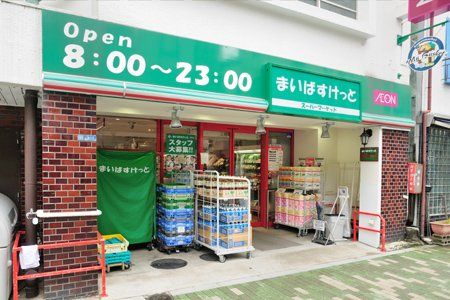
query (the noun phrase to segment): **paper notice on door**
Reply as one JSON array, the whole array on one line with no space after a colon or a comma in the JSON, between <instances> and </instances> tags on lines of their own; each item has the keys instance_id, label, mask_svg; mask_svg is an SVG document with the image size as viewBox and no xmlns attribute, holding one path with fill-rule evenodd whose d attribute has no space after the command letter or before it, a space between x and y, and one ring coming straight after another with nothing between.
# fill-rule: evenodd
<instances>
[{"instance_id":1,"label":"paper notice on door","mask_svg":"<svg viewBox=\"0 0 450 300\"><path fill-rule=\"evenodd\" d=\"M268 154L269 168L268 166L269 171L273 172L277 172L282 164L283 164L283 150L281 145L270 145L268 150Z\"/></svg>"},{"instance_id":2,"label":"paper notice on door","mask_svg":"<svg viewBox=\"0 0 450 300\"><path fill-rule=\"evenodd\" d=\"M204 165L202 164L207 164L209 161L209 153L207 152L203 152L201 153L200 154L201 164Z\"/></svg>"}]
</instances>

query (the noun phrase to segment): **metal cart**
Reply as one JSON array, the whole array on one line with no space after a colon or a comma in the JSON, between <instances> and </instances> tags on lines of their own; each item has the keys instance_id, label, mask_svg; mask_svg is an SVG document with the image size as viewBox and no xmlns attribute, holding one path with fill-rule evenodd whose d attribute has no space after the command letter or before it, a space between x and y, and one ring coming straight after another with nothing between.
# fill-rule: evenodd
<instances>
[{"instance_id":1,"label":"metal cart","mask_svg":"<svg viewBox=\"0 0 450 300\"><path fill-rule=\"evenodd\" d=\"M321 169L320 174L320 182L312 186L297 186L295 182L291 180L283 180L278 176L277 184L278 188L276 192L286 193L288 191L294 195L297 194L306 196L321 191L323 187L323 172ZM289 221L287 218L282 220L284 218L275 218L274 227L276 230L282 225L298 229L297 237L304 236L308 235L308 230L313 228L313 224L314 216L309 217L298 221L294 223ZM310 207L306 208L304 205L302 209L313 209ZM289 211L288 205L284 208ZM315 202L310 200L308 201L314 202L314 210L315 208ZM284 214L288 215L287 210ZM277 210L275 209L276 213L277 217ZM311 202L309 205L312 206ZM277 197L275 201L277 202Z\"/></svg>"},{"instance_id":2,"label":"metal cart","mask_svg":"<svg viewBox=\"0 0 450 300\"><path fill-rule=\"evenodd\" d=\"M246 253L249 259L254 248L251 244L252 239L250 201L251 183L246 177L222 176L216 171L194 171L195 201L195 243L197 247L202 246L212 249L222 263L226 261L226 255L240 253Z\"/></svg>"}]
</instances>

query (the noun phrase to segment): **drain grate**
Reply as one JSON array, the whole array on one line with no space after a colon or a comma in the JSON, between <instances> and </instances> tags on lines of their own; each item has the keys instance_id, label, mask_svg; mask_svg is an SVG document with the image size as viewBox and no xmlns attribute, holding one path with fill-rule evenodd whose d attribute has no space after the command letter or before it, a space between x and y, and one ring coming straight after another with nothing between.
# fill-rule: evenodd
<instances>
[{"instance_id":1,"label":"drain grate","mask_svg":"<svg viewBox=\"0 0 450 300\"><path fill-rule=\"evenodd\" d=\"M175 299L169 294L164 293L162 294L156 294L149 296L145 296L144 299L147 300L171 300Z\"/></svg>"},{"instance_id":2,"label":"drain grate","mask_svg":"<svg viewBox=\"0 0 450 300\"><path fill-rule=\"evenodd\" d=\"M158 269L176 269L184 267L187 265L187 261L180 259L159 259L161 260L156 260L151 263L151 266Z\"/></svg>"},{"instance_id":3,"label":"drain grate","mask_svg":"<svg viewBox=\"0 0 450 300\"><path fill-rule=\"evenodd\" d=\"M206 253L201 255L200 254L199 258L205 261L219 261L219 257L213 253Z\"/></svg>"}]
</instances>

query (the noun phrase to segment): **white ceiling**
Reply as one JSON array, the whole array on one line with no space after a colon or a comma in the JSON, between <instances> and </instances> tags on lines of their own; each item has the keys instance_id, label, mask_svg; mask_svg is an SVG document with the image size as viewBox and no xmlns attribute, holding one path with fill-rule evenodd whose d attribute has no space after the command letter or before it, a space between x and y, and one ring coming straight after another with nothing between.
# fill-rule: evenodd
<instances>
[{"instance_id":1,"label":"white ceiling","mask_svg":"<svg viewBox=\"0 0 450 300\"><path fill-rule=\"evenodd\" d=\"M158 119L169 119L173 104L150 101L134 100L120 98L102 97L97 97L97 114L102 115ZM257 118L261 113L257 113L240 111L214 108L197 106L191 106L183 105L184 110L180 112L180 117L181 121L196 121L255 126ZM310 128L319 128L325 120L280 115L266 114L270 117L266 121L266 126L271 127L295 129ZM335 127L340 128L362 128L362 124L336 122Z\"/></svg>"},{"instance_id":2,"label":"white ceiling","mask_svg":"<svg viewBox=\"0 0 450 300\"><path fill-rule=\"evenodd\" d=\"M25 91L24 87L18 86L14 86L0 83L0 105L15 106L24 106L24 99L23 95Z\"/></svg>"}]
</instances>

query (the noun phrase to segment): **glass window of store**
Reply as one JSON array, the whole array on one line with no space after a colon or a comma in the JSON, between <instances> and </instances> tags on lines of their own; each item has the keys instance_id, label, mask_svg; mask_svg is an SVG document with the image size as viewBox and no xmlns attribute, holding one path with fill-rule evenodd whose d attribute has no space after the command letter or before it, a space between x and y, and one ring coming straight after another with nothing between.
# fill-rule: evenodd
<instances>
[{"instance_id":1,"label":"glass window of store","mask_svg":"<svg viewBox=\"0 0 450 300\"><path fill-rule=\"evenodd\" d=\"M201 162L204 170L213 170L218 171L222 175L230 175L230 140L231 132L227 131L204 130L203 133L203 142L201 154Z\"/></svg>"},{"instance_id":2,"label":"glass window of store","mask_svg":"<svg viewBox=\"0 0 450 300\"><path fill-rule=\"evenodd\" d=\"M102 116L98 116L97 145L98 149L124 150L141 151L156 151L157 147L157 122L152 120L133 118Z\"/></svg>"},{"instance_id":3,"label":"glass window of store","mask_svg":"<svg viewBox=\"0 0 450 300\"><path fill-rule=\"evenodd\" d=\"M272 131L270 132L269 133L269 144L272 145L276 145L281 147L282 153L282 165L285 166L290 166L292 162L291 161L291 148L292 136L293 136L292 132L276 132Z\"/></svg>"},{"instance_id":4,"label":"glass window of store","mask_svg":"<svg viewBox=\"0 0 450 300\"><path fill-rule=\"evenodd\" d=\"M269 161L268 170L268 186L269 188L268 193L267 214L269 223L275 221L275 192L278 188L278 171L279 167L284 166L290 166L293 164L292 157L292 144L293 132L289 131L282 131L284 132L276 131L269 131L269 150L268 157Z\"/></svg>"},{"instance_id":5,"label":"glass window of store","mask_svg":"<svg viewBox=\"0 0 450 300\"><path fill-rule=\"evenodd\" d=\"M239 176L243 176L249 179L251 183L251 199L253 219L254 221L259 220L260 208L260 190L261 168L261 147L260 136L256 135L253 133L244 133L236 132L234 135L234 168L235 170L234 175Z\"/></svg>"}]
</instances>

